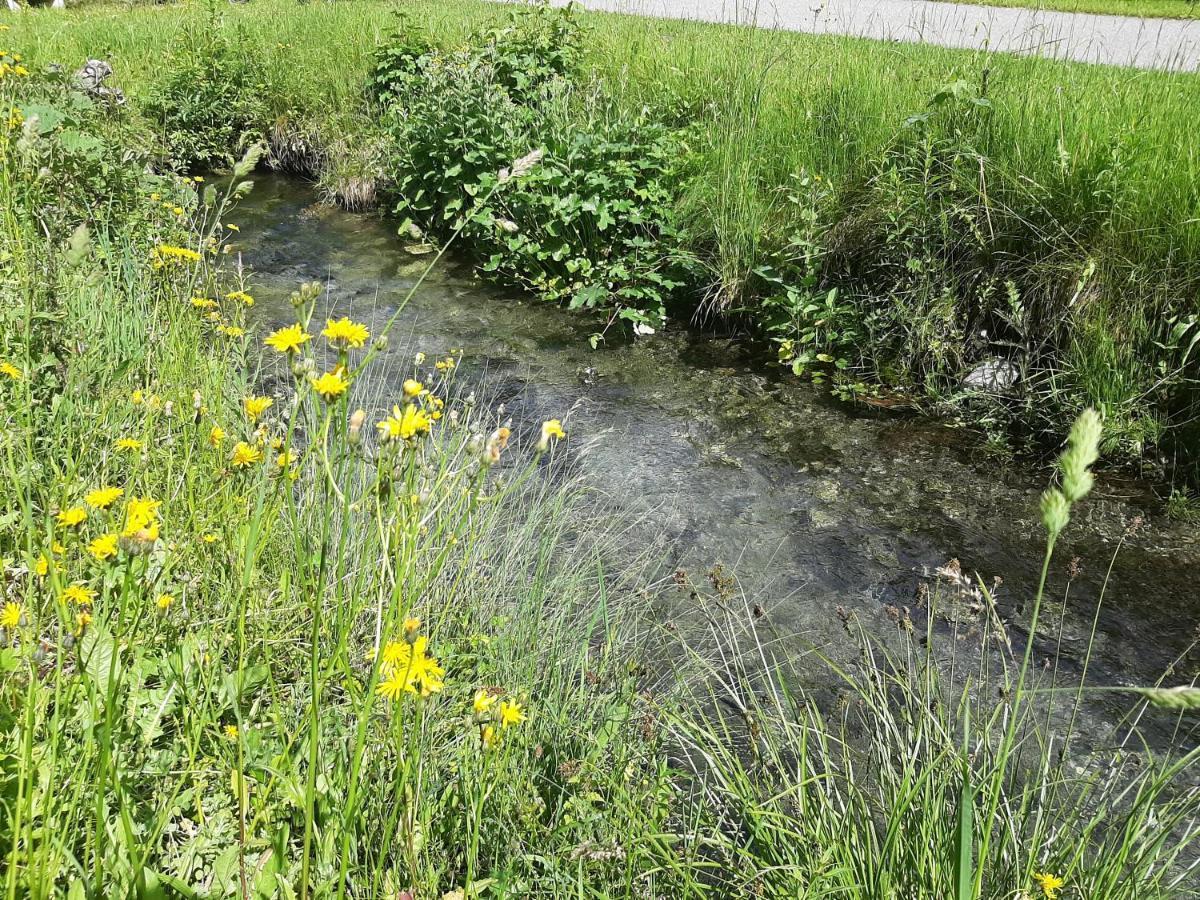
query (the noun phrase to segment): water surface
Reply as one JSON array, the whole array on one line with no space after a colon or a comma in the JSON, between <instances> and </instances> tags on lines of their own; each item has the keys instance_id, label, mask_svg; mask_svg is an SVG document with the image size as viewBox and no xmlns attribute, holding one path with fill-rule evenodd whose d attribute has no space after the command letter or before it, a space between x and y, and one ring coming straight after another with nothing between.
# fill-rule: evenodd
<instances>
[{"instance_id":1,"label":"water surface","mask_svg":"<svg viewBox=\"0 0 1200 900\"><path fill-rule=\"evenodd\" d=\"M592 351L586 341L595 321L481 284L462 264L438 267L399 318L388 353L384 388L399 397L399 380L409 375L413 348L435 356L462 349L466 372L503 398L520 431L533 432L544 418L564 417L583 479L647 525L638 534L659 542L666 561L700 572L718 561L732 567L773 628L824 644L845 641L838 607L885 627L889 608L914 608L929 573L953 558L988 580L1003 577L996 598L1019 646L1044 542L1036 511L1046 472L988 457L970 435L935 422L893 413L852 409L811 386L769 371L738 341L673 326L657 336ZM1115 562L1099 619L1092 674L1101 683L1149 683L1175 664L1169 683L1190 679L1200 665L1200 654L1190 650L1200 619L1196 530L1165 523L1145 485L1104 478L1065 533L1050 576L1055 600L1046 613L1064 632L1061 646L1045 642L1037 652L1069 668L1082 658L1111 555L1134 521L1142 520ZM410 255L387 221L321 206L307 185L267 175L237 211L242 257L252 271L257 313L268 328L291 320L287 297L302 281L321 280L328 289L318 316L352 314L378 332L426 264Z\"/></svg>"}]
</instances>

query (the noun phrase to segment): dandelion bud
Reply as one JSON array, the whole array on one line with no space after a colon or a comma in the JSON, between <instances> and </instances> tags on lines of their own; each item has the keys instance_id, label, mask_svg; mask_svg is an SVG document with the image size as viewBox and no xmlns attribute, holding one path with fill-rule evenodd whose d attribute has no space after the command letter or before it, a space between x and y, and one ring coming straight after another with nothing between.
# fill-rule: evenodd
<instances>
[{"instance_id":1,"label":"dandelion bud","mask_svg":"<svg viewBox=\"0 0 1200 900\"><path fill-rule=\"evenodd\" d=\"M388 338L386 334L381 334L374 340L374 349L378 352L383 352L387 350L389 342Z\"/></svg>"},{"instance_id":2,"label":"dandelion bud","mask_svg":"<svg viewBox=\"0 0 1200 900\"><path fill-rule=\"evenodd\" d=\"M426 354L423 352L417 352L414 357L414 364L418 366L422 365L426 359Z\"/></svg>"},{"instance_id":3,"label":"dandelion bud","mask_svg":"<svg viewBox=\"0 0 1200 900\"><path fill-rule=\"evenodd\" d=\"M361 442L361 432L366 416L365 410L359 408L350 416L348 437L351 444L356 445Z\"/></svg>"},{"instance_id":4,"label":"dandelion bud","mask_svg":"<svg viewBox=\"0 0 1200 900\"><path fill-rule=\"evenodd\" d=\"M1069 520L1070 514L1070 503L1062 492L1056 489L1051 489L1043 493L1041 500L1041 510L1043 524L1052 537L1056 537L1065 527Z\"/></svg>"},{"instance_id":5,"label":"dandelion bud","mask_svg":"<svg viewBox=\"0 0 1200 900\"><path fill-rule=\"evenodd\" d=\"M163 411L164 416L170 418L173 414L173 401L168 401L164 404Z\"/></svg>"}]
</instances>

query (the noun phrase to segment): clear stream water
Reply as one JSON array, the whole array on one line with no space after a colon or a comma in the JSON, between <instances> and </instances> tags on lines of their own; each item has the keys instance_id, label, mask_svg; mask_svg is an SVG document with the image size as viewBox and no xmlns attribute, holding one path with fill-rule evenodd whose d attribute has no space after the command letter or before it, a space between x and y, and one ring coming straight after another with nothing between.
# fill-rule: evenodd
<instances>
[{"instance_id":1,"label":"clear stream water","mask_svg":"<svg viewBox=\"0 0 1200 900\"><path fill-rule=\"evenodd\" d=\"M838 606L886 627L885 606L914 607L919 586L933 570L956 557L967 573L1003 577L997 600L1018 644L1041 561L1043 534L1037 519L1037 501L1048 473L985 456L969 434L896 412L858 410L829 398L819 389L768 370L736 340L675 326L658 335L592 352L586 341L596 322L480 283L465 266L439 266L405 310L392 334L383 388L398 397L416 348L433 357L461 347L466 374L505 402L519 429L534 430L545 417L564 417L571 435L570 448L587 483L645 522L667 561L700 572L718 561L730 567L779 632L800 634L819 645L845 642ZM1063 623L1062 646L1048 643L1037 652L1051 657L1058 649L1068 670L1081 659L1112 551L1134 517L1147 519L1117 557L1100 617L1091 680L1100 683L1150 684L1178 659L1170 684L1186 680L1200 668L1200 651L1188 651L1200 623L1200 549L1195 528L1165 523L1148 490L1135 482L1104 478L1066 531L1051 572L1052 603L1046 621ZM241 226L238 248L253 275L255 310L265 328L292 320L287 295L305 280L328 285L320 315L352 314L379 330L427 263L410 255L388 221L321 206L307 184L267 174L232 216ZM1068 578L1071 559L1078 558L1079 575Z\"/></svg>"}]
</instances>

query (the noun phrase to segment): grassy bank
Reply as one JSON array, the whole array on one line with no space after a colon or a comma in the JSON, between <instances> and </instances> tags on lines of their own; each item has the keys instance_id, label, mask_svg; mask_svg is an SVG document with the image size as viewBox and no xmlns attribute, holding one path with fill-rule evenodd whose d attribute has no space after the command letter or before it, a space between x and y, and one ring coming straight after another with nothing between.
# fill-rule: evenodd
<instances>
[{"instance_id":1,"label":"grassy bank","mask_svg":"<svg viewBox=\"0 0 1200 900\"><path fill-rule=\"evenodd\" d=\"M554 299L599 309L602 340L638 323L657 329L681 319L729 316L775 341L780 362L804 377L828 378L844 396L869 398L883 391L988 429L998 443L1053 444L1056 422L1089 404L1103 410L1109 426L1106 454L1164 470L1192 471L1196 410L1196 299L1200 284L1200 161L1188 129L1200 114L1195 78L932 48L581 14L585 37L564 42L579 51L559 74L572 86L558 94L559 109L517 119L555 133L575 181L559 193L584 190L581 165L597 163L594 148L567 147L566 136L616 119L609 140L673 162L653 177L653 222L625 215L651 242L636 252L639 282L623 295L593 263L607 251L596 223L568 222L567 251L591 262L558 279L527 258L492 273ZM397 38L385 4L294 6L271 0L220 11L229 69L190 69L229 128L272 137L278 163L316 173L333 197L351 206L379 202L425 228L429 205L408 208L394 181L414 174L414 140L443 140L432 130L397 134L387 105L364 100L380 47L411 39L467 66L483 65L510 10L479 2L405 4L409 37ZM195 36L175 53L174 69L212 55L194 42L212 29L203 7L179 6L129 10L98 7L63 16L30 14L19 28L34 61L106 54L135 100L150 102L160 124L168 107L190 104L184 82L165 94L158 53L191 27ZM170 150L184 163L211 162L186 143L211 131L212 109L172 118L171 130L190 135ZM656 146L627 143L650 124L666 133ZM442 149L481 138L460 133ZM532 99L504 96L528 112Z\"/></svg>"},{"instance_id":2,"label":"grassy bank","mask_svg":"<svg viewBox=\"0 0 1200 900\"><path fill-rule=\"evenodd\" d=\"M847 646L797 654L796 636L773 634L717 569L704 587L682 572L659 584L618 544L610 512L583 507L579 487L554 475L567 437L556 420L515 435L486 403L455 389L455 358L396 346L350 319L317 319L320 285L296 285L293 322L268 335L246 324L254 290L226 252L248 236L226 224L259 155L256 146L233 162L228 186L154 170L154 147L137 112L81 90L69 75L31 71L8 33L0 67L0 543L4 595L0 603L0 848L6 897L498 898L503 897L901 897L1172 898L1196 893L1197 792L1191 720L1200 701L1195 689L1132 688L1133 719L1167 729L1170 747L1152 751L1128 724L1091 746L1078 727L1086 678L1044 673L1031 648L1014 649L984 590L959 576L955 633L933 611L846 625ZM1075 505L1086 501L1102 430L1091 412L1077 422L1041 510L1048 564ZM535 203L552 161L524 156L491 173L481 205ZM712 651L650 626L649 602L672 602L709 633ZM408 374L395 396L381 392L380 366ZM203 147L199 131L160 135L178 147ZM1031 603L1031 632L1043 633L1041 590Z\"/></svg>"},{"instance_id":3,"label":"grassy bank","mask_svg":"<svg viewBox=\"0 0 1200 900\"><path fill-rule=\"evenodd\" d=\"M1200 17L1200 5L1192 0L957 0L957 2L1000 7L1012 7L1043 10L1154 18L1193 19Z\"/></svg>"}]
</instances>

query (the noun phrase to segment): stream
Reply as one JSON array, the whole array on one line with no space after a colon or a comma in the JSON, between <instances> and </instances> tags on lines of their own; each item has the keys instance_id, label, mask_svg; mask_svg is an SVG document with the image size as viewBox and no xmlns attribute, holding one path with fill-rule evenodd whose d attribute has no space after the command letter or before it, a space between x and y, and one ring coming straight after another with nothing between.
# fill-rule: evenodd
<instances>
[{"instance_id":1,"label":"stream","mask_svg":"<svg viewBox=\"0 0 1200 900\"><path fill-rule=\"evenodd\" d=\"M686 567L697 576L717 562L727 565L776 629L822 645L847 642L838 607L884 627L886 609L912 608L934 570L954 559L989 583L998 575L997 604L1019 648L1045 545L1037 505L1049 472L986 455L971 434L907 414L856 408L832 399L822 389L770 370L741 341L676 325L657 335L590 350L587 339L596 321L480 282L461 262L437 266L396 323L387 352L395 364L375 363L397 399L415 349L433 358L461 348L465 373L503 401L519 432L534 430L544 418L563 417L582 479L648 527L666 564ZM1200 624L1200 545L1195 527L1167 522L1145 484L1107 475L1075 513L1052 563L1045 645L1035 648L1040 658L1060 654L1059 667L1077 668L1087 648L1095 609L1114 551L1122 540L1098 619L1089 683L1150 685L1174 664L1166 684L1182 683L1200 669L1200 651L1190 649ZM388 221L323 206L307 183L260 172L253 192L230 216L241 227L235 246L250 271L255 315L264 330L293 321L288 296L303 280L327 285L317 317L353 315L377 334L428 262L410 255Z\"/></svg>"}]
</instances>

